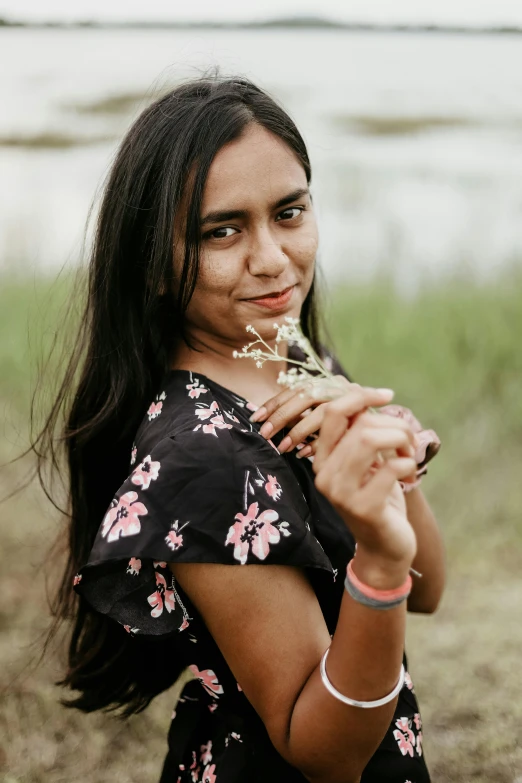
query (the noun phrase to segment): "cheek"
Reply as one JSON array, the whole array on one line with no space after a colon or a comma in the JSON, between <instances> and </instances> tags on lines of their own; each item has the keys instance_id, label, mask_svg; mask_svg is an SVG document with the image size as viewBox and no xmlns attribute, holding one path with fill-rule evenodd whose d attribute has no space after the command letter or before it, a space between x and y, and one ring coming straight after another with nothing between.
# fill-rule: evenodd
<instances>
[{"instance_id":1,"label":"cheek","mask_svg":"<svg viewBox=\"0 0 522 783\"><path fill-rule=\"evenodd\" d=\"M232 253L219 253L214 255L211 251L201 254L199 273L195 293L199 291L203 293L207 296L227 296L235 287L241 272L234 260Z\"/></svg>"},{"instance_id":2,"label":"cheek","mask_svg":"<svg viewBox=\"0 0 522 783\"><path fill-rule=\"evenodd\" d=\"M297 236L292 244L291 253L296 263L304 270L313 268L318 249L318 233L316 229L311 229L305 233L303 232L298 238Z\"/></svg>"},{"instance_id":3,"label":"cheek","mask_svg":"<svg viewBox=\"0 0 522 783\"><path fill-rule=\"evenodd\" d=\"M230 310L230 296L238 287L238 281L240 273L231 254L225 259L221 252L218 259L211 251L201 255L199 271L196 286L187 310L187 316L190 320L200 322L216 315L229 314Z\"/></svg>"}]
</instances>

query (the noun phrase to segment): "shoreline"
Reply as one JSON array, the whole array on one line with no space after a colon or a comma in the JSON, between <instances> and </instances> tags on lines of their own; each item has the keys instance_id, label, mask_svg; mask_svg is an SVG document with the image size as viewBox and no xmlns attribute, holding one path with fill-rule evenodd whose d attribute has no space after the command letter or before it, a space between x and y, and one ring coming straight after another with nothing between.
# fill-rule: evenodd
<instances>
[{"instance_id":1,"label":"shoreline","mask_svg":"<svg viewBox=\"0 0 522 783\"><path fill-rule=\"evenodd\" d=\"M362 22L344 22L317 17L304 17L257 20L239 22L227 21L197 21L179 22L170 20L146 21L114 21L100 22L92 20L81 20L66 22L57 20L41 21L25 21L0 17L0 29L4 29L119 30L152 30L173 30L250 31L254 30L341 31L349 33L363 33L388 34L393 33L478 36L501 35L522 35L522 26L514 25L500 25L471 27L459 25L415 24L378 24Z\"/></svg>"}]
</instances>

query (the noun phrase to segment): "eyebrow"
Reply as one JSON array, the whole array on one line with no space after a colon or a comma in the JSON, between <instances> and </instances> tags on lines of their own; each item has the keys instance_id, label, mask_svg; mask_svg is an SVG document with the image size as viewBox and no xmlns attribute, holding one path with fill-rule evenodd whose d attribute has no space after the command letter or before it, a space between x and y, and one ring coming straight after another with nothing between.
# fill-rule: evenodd
<instances>
[{"instance_id":1,"label":"eyebrow","mask_svg":"<svg viewBox=\"0 0 522 783\"><path fill-rule=\"evenodd\" d=\"M248 210L226 210L224 211L218 211L210 212L202 218L200 225L203 226L210 223L218 223L236 219L243 219L248 217ZM299 188L271 205L270 210L272 211L285 206L304 196L309 195L309 188Z\"/></svg>"}]
</instances>

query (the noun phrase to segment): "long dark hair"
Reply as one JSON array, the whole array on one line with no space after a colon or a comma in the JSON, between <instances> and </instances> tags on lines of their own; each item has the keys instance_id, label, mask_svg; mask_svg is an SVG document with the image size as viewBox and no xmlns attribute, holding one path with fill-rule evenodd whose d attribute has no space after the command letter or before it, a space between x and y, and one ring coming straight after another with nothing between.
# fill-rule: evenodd
<instances>
[{"instance_id":1,"label":"long dark hair","mask_svg":"<svg viewBox=\"0 0 522 783\"><path fill-rule=\"evenodd\" d=\"M171 641L128 637L117 624L98 613L72 591L73 576L86 563L100 523L117 487L125 480L133 437L166 370L174 345L181 339L189 341L184 329L184 315L198 277L202 193L211 164L220 147L238 138L249 123L256 122L285 141L298 157L310 183L311 171L306 146L291 117L268 95L246 79L211 76L197 79L177 87L143 111L124 138L108 177L99 213L88 274L86 301L73 351L69 354L64 377L43 429L34 442L42 478L45 466L67 462L67 561L53 604L53 633L64 618L72 619L67 671L60 684L80 693L64 703L85 711L122 708L125 715L145 709L153 697L173 684L183 667L175 661ZM174 294L172 283L174 221L190 172L190 194L183 234L185 254L181 278ZM302 327L316 350L320 348L315 279L302 308Z\"/></svg>"}]
</instances>

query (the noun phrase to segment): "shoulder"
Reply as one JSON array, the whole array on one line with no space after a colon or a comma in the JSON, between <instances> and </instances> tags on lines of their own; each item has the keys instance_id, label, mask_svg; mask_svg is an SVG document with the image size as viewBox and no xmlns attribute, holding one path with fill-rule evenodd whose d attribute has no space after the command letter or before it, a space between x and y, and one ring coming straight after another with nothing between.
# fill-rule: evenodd
<instances>
[{"instance_id":1,"label":"shoulder","mask_svg":"<svg viewBox=\"0 0 522 783\"><path fill-rule=\"evenodd\" d=\"M151 402L136 434L131 457L131 466L138 463L153 450L163 452L169 451L173 456L188 452L192 454L202 450L209 459L215 454L233 456L234 451L234 437L230 434L254 431L248 419L250 411L244 409L244 403L230 395L221 394L193 372L179 372L167 375L160 389Z\"/></svg>"}]
</instances>

